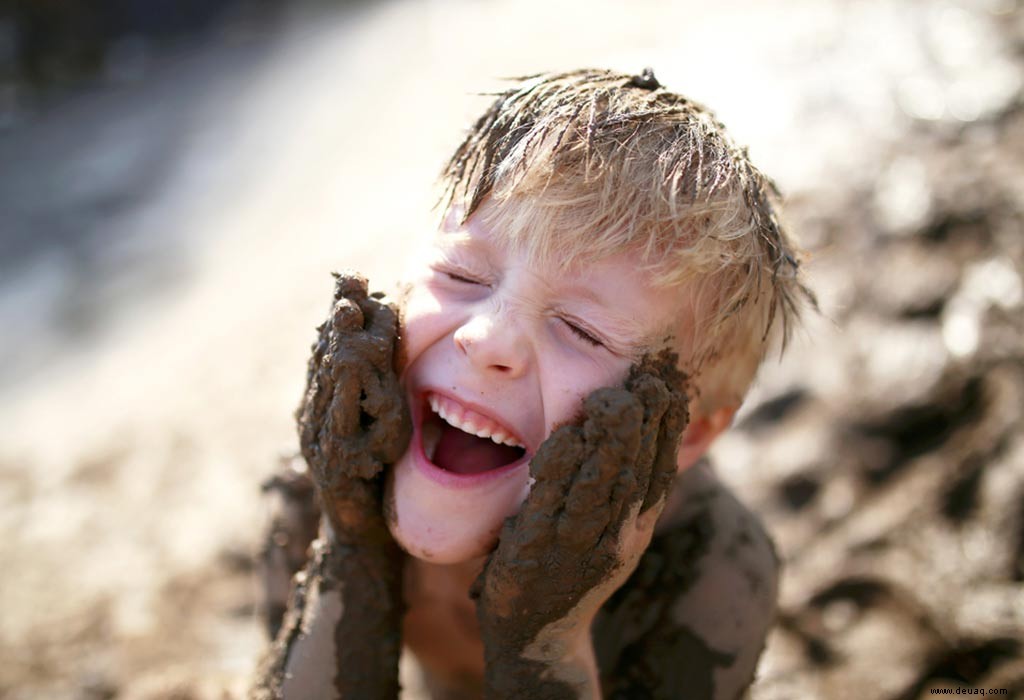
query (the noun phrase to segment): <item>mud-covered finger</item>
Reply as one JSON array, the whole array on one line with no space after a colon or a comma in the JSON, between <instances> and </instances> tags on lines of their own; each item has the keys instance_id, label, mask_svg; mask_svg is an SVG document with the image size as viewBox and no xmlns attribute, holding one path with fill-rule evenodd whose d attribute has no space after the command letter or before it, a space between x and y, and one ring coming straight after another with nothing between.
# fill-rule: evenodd
<instances>
[{"instance_id":1,"label":"mud-covered finger","mask_svg":"<svg viewBox=\"0 0 1024 700\"><path fill-rule=\"evenodd\" d=\"M622 389L602 389L591 395L584 403L583 437L588 454L573 480L566 498L566 507L559 518L558 531L560 539L569 545L590 546L607 529L617 526L622 504L614 502L614 494L620 484L621 467L634 465L639 444L642 421L642 410L635 398Z\"/></svg>"},{"instance_id":2,"label":"mud-covered finger","mask_svg":"<svg viewBox=\"0 0 1024 700\"><path fill-rule=\"evenodd\" d=\"M671 487L675 481L679 445L682 434L689 422L689 415L687 397L684 387L668 387L668 403L659 425L656 454L652 465L650 482L640 512L645 512L666 498Z\"/></svg>"},{"instance_id":3,"label":"mud-covered finger","mask_svg":"<svg viewBox=\"0 0 1024 700\"><path fill-rule=\"evenodd\" d=\"M367 333L374 337L393 343L396 337L398 328L398 314L396 308L385 300L370 297L359 304L364 315L364 328Z\"/></svg>"},{"instance_id":4,"label":"mud-covered finger","mask_svg":"<svg viewBox=\"0 0 1024 700\"><path fill-rule=\"evenodd\" d=\"M334 299L338 300L343 298L348 299L359 305L368 295L368 281L366 277L354 270L348 269L337 272L332 273L335 280L334 289Z\"/></svg>"},{"instance_id":5,"label":"mud-covered finger","mask_svg":"<svg viewBox=\"0 0 1024 700\"><path fill-rule=\"evenodd\" d=\"M320 369L323 357L328 350L329 344L328 322L325 321L316 328L317 334L317 339L311 346L310 358L307 363L306 387L307 392L312 385L314 377Z\"/></svg>"},{"instance_id":6,"label":"mud-covered finger","mask_svg":"<svg viewBox=\"0 0 1024 700\"><path fill-rule=\"evenodd\" d=\"M331 370L333 389L328 417L330 434L337 436L350 436L360 431L360 405L367 379L372 375L371 368L357 362L351 362L348 358L332 355L328 358L332 365Z\"/></svg>"},{"instance_id":7,"label":"mud-covered finger","mask_svg":"<svg viewBox=\"0 0 1024 700\"><path fill-rule=\"evenodd\" d=\"M376 513L380 499L380 483L354 478L338 478L327 488L321 488L320 493L325 511L331 520L336 536L340 533L352 534L366 525L367 513Z\"/></svg>"},{"instance_id":8,"label":"mud-covered finger","mask_svg":"<svg viewBox=\"0 0 1024 700\"><path fill-rule=\"evenodd\" d=\"M320 462L324 458L324 453L319 444L321 431L333 398L334 386L330 356L326 352L326 333L322 332L320 341L314 346L314 353L309 366L306 391L299 408L296 413L303 456L313 471L322 470L323 466ZM326 330L321 325L321 332Z\"/></svg>"},{"instance_id":9,"label":"mud-covered finger","mask_svg":"<svg viewBox=\"0 0 1024 700\"><path fill-rule=\"evenodd\" d=\"M616 436L621 448L621 458L617 465L616 479L612 486L608 511L608 523L604 533L617 534L636 503L643 495L638 496L640 480L646 483L649 472L639 464L639 454L642 444L644 424L643 419L643 406L631 395L626 393L619 397L620 404L615 415L617 422L617 430L607 431Z\"/></svg>"},{"instance_id":10,"label":"mud-covered finger","mask_svg":"<svg viewBox=\"0 0 1024 700\"><path fill-rule=\"evenodd\" d=\"M526 500L512 522L513 529L509 533L521 555L527 558L539 556L541 552L553 546L556 534L554 529L557 515L564 508L566 495L574 473L578 470L584 455L581 427L574 425L565 425L555 430L542 444L530 462L530 471L534 481Z\"/></svg>"},{"instance_id":11,"label":"mud-covered finger","mask_svg":"<svg viewBox=\"0 0 1024 700\"><path fill-rule=\"evenodd\" d=\"M348 298L342 298L335 301L332 306L330 319L331 327L330 352L336 352L338 348L338 341L353 333L361 332L365 321L363 311L358 303Z\"/></svg>"},{"instance_id":12,"label":"mud-covered finger","mask_svg":"<svg viewBox=\"0 0 1024 700\"><path fill-rule=\"evenodd\" d=\"M522 508L523 512L534 512L544 514L551 518L563 505L567 487L585 455L581 427L572 424L559 427L543 442L530 462L530 474L534 481L529 495Z\"/></svg>"},{"instance_id":13,"label":"mud-covered finger","mask_svg":"<svg viewBox=\"0 0 1024 700\"><path fill-rule=\"evenodd\" d=\"M670 398L669 389L661 379L648 373L643 373L631 376L626 387L637 398L643 409L643 422L635 469L635 487L633 492L624 496L623 501L627 508L644 503L646 499L657 454L664 415L668 409Z\"/></svg>"},{"instance_id":14,"label":"mud-covered finger","mask_svg":"<svg viewBox=\"0 0 1024 700\"><path fill-rule=\"evenodd\" d=\"M412 432L411 419L404 393L396 375L392 372L367 371L363 379L363 387L360 398L360 428L365 437L365 452L381 464L390 464L398 460L407 448Z\"/></svg>"}]
</instances>

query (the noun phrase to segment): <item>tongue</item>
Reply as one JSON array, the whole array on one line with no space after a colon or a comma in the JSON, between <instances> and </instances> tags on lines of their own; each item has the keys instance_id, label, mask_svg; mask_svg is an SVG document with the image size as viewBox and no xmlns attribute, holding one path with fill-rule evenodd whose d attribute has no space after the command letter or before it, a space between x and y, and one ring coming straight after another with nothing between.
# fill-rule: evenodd
<instances>
[{"instance_id":1,"label":"tongue","mask_svg":"<svg viewBox=\"0 0 1024 700\"><path fill-rule=\"evenodd\" d=\"M522 453L520 449L495 443L489 439L480 438L448 425L444 425L441 437L437 445L432 461L441 468L460 474L473 474L485 472L518 460Z\"/></svg>"}]
</instances>

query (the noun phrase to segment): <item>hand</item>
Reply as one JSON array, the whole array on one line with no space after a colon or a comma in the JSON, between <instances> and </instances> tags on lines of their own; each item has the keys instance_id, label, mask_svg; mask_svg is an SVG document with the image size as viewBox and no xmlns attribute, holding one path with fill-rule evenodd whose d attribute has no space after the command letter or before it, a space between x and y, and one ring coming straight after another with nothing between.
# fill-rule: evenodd
<instances>
[{"instance_id":1,"label":"hand","mask_svg":"<svg viewBox=\"0 0 1024 700\"><path fill-rule=\"evenodd\" d=\"M337 274L331 316L320 328L308 369L306 392L297 414L301 449L319 493L324 519L321 539L314 543L313 555L305 571L296 578L289 615L261 671L254 696L263 693L272 697L398 698L398 667L401 645L403 555L388 529L382 507L383 469L403 455L411 435L411 420L393 364L398 331L398 314L378 295L367 295L367 280L355 274Z\"/></svg>"},{"instance_id":2,"label":"hand","mask_svg":"<svg viewBox=\"0 0 1024 700\"><path fill-rule=\"evenodd\" d=\"M557 429L541 446L530 465L535 482L520 512L505 522L498 544L473 587L487 662L487 683L496 698L523 694L525 684L543 668L556 668L573 655L589 653L589 625L600 606L631 574L648 544L674 478L679 439L688 419L682 376L675 368L675 355L666 352L656 360L648 358L633 368L623 388L598 389L585 400L581 419ZM560 675L568 689L586 686L579 669ZM545 696L560 697L562 693L536 688Z\"/></svg>"},{"instance_id":3,"label":"hand","mask_svg":"<svg viewBox=\"0 0 1024 700\"><path fill-rule=\"evenodd\" d=\"M316 483L326 516L337 540L354 547L375 547L390 541L382 509L383 468L397 460L407 447L411 433L411 420L393 363L398 332L398 312L378 294L368 295L366 279L354 273L337 274L330 318L318 328L319 334L308 368L306 392L297 413L301 450Z\"/></svg>"}]
</instances>

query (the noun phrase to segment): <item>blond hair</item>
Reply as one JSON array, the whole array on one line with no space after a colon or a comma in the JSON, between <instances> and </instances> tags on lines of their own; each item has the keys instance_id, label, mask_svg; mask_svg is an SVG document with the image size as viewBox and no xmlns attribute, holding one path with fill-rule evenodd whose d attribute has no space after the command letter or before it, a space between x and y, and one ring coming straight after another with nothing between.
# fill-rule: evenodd
<instances>
[{"instance_id":1,"label":"blond hair","mask_svg":"<svg viewBox=\"0 0 1024 700\"><path fill-rule=\"evenodd\" d=\"M705 414L721 406L738 406L751 383L776 328L783 348L803 304L814 305L814 297L798 276L797 252L775 214L776 186L749 162L746 151L736 146L709 109L662 88L649 69L638 76L590 69L518 78L475 123L443 172L442 215L455 212L463 224L487 198L494 203L495 230L511 245L544 262L564 266L630 251L639 254L643 272L657 285L677 285L686 292L695 317L691 337L683 339L682 363Z\"/></svg>"}]
</instances>

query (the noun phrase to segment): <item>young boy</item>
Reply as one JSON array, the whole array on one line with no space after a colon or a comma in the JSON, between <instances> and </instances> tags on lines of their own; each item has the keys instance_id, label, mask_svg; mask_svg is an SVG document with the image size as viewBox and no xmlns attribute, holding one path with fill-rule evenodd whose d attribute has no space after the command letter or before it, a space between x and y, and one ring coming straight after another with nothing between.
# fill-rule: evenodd
<instances>
[{"instance_id":1,"label":"young boy","mask_svg":"<svg viewBox=\"0 0 1024 700\"><path fill-rule=\"evenodd\" d=\"M402 643L416 656L435 698L737 698L749 684L774 613L778 565L770 541L756 519L723 487L701 455L732 420L772 337L783 336L809 293L798 278L793 248L774 217L771 187L706 109L662 88L649 70L638 76L585 70L524 78L500 96L472 129L446 168L442 223L428 254L393 306L355 274L338 276L331 316L319 331L298 416L302 452L322 507L323 522L306 569L295 577L287 614L271 614L277 640L260 667L253 698L395 698ZM268 577L287 577L301 565L316 510L309 506L308 476L296 469L275 481L286 505L267 547Z\"/></svg>"}]
</instances>

